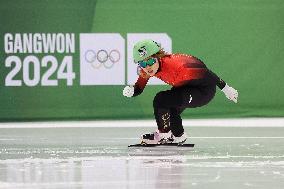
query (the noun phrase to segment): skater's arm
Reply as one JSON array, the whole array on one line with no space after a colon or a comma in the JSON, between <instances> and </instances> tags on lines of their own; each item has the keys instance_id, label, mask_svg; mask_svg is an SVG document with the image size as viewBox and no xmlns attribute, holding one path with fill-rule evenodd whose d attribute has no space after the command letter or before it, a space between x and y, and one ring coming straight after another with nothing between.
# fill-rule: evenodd
<instances>
[{"instance_id":1,"label":"skater's arm","mask_svg":"<svg viewBox=\"0 0 284 189\"><path fill-rule=\"evenodd\" d=\"M144 74L140 72L139 75L140 73L139 77L136 82L134 86L126 86L123 91L123 95L127 97L134 97L140 95L143 91L149 79L150 78L146 75L142 75Z\"/></svg>"},{"instance_id":2,"label":"skater's arm","mask_svg":"<svg viewBox=\"0 0 284 189\"><path fill-rule=\"evenodd\" d=\"M215 73L208 69L208 73L211 77L218 87L219 88L222 90L226 85L226 82L217 76Z\"/></svg>"},{"instance_id":3,"label":"skater's arm","mask_svg":"<svg viewBox=\"0 0 284 189\"><path fill-rule=\"evenodd\" d=\"M142 77L141 75L140 75L134 86L134 93L133 95L134 97L140 95L143 91L149 79L149 78Z\"/></svg>"},{"instance_id":4,"label":"skater's arm","mask_svg":"<svg viewBox=\"0 0 284 189\"><path fill-rule=\"evenodd\" d=\"M225 82L214 73L210 70L208 70L208 72L211 76L211 77L215 82L217 86L218 86L228 99L234 101L236 103L237 103L238 97L238 91L231 87Z\"/></svg>"}]
</instances>

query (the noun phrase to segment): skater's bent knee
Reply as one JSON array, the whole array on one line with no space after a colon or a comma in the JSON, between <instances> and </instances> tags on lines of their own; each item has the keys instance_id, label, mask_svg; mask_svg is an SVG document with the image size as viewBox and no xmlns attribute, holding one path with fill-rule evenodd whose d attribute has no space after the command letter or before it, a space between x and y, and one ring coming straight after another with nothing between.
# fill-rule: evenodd
<instances>
[{"instance_id":1,"label":"skater's bent knee","mask_svg":"<svg viewBox=\"0 0 284 189\"><path fill-rule=\"evenodd\" d=\"M159 107L163 106L163 102L165 97L164 92L165 91L160 91L162 92L157 93L155 97L154 96L153 105L155 107Z\"/></svg>"}]
</instances>

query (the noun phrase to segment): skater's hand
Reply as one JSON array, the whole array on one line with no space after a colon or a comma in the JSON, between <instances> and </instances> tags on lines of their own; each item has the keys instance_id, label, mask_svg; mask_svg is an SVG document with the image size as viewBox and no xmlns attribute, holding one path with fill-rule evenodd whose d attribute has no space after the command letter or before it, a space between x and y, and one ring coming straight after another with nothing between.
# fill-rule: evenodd
<instances>
[{"instance_id":1,"label":"skater's hand","mask_svg":"<svg viewBox=\"0 0 284 189\"><path fill-rule=\"evenodd\" d=\"M127 97L132 97L134 94L134 87L132 86L126 86L123 90L123 95Z\"/></svg>"},{"instance_id":2,"label":"skater's hand","mask_svg":"<svg viewBox=\"0 0 284 189\"><path fill-rule=\"evenodd\" d=\"M222 89L222 93L223 91L225 95L229 100L235 101L233 102L237 103L238 97L238 91L226 84L226 86Z\"/></svg>"}]
</instances>

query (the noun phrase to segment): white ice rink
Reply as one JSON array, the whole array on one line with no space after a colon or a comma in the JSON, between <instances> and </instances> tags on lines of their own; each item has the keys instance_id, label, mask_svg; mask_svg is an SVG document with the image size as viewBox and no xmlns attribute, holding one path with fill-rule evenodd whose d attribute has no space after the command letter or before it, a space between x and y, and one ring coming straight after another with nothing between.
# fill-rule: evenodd
<instances>
[{"instance_id":1,"label":"white ice rink","mask_svg":"<svg viewBox=\"0 0 284 189\"><path fill-rule=\"evenodd\" d=\"M134 127L126 125L116 125L110 121L107 128L107 122L93 122L98 127L91 127L91 122L49 123L1 124L0 133L0 189L91 189L95 188L102 189L153 189L220 188L238 189L242 188L273 189L282 189L284 185L284 128L280 119L278 123L265 126L257 123L250 125L228 125L218 126L198 125L197 121L193 127L188 125L184 128L190 136L188 143L196 143L193 149L178 148L174 147L128 149L127 145L139 142L139 137L142 133L152 131L154 127L152 122L145 122L146 127Z\"/></svg>"}]
</instances>

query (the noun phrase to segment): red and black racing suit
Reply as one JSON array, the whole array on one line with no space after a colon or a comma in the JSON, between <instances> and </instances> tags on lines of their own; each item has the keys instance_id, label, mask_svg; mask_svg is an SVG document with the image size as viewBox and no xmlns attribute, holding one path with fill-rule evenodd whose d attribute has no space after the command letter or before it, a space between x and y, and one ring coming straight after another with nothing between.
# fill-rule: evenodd
<instances>
[{"instance_id":1,"label":"red and black racing suit","mask_svg":"<svg viewBox=\"0 0 284 189\"><path fill-rule=\"evenodd\" d=\"M153 101L154 113L158 128L160 132L167 132L171 130L174 136L178 136L182 135L184 131L180 114L187 108L193 108L205 105L211 101L215 95L216 89L216 85L221 89L225 88L226 83L215 74L209 70L203 62L197 58L193 56L181 54L170 54L172 55L167 55L159 59L159 68L157 72L154 76L160 79L166 83L173 86L170 90L158 92ZM134 97L142 93L149 79L141 76L140 75L134 87Z\"/></svg>"}]
</instances>

